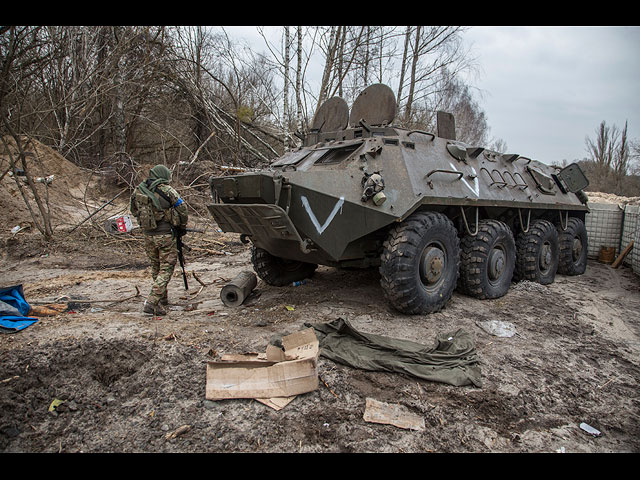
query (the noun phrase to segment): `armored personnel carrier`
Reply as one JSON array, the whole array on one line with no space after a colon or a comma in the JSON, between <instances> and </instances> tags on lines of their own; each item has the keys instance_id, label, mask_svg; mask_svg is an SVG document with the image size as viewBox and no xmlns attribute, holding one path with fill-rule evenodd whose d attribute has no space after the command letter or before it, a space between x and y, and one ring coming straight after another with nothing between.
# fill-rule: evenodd
<instances>
[{"instance_id":1,"label":"armored personnel carrier","mask_svg":"<svg viewBox=\"0 0 640 480\"><path fill-rule=\"evenodd\" d=\"M587 236L584 224L587 198L583 190L589 183L576 163L561 170L518 154L506 154L456 141L454 119L449 113L437 112L437 134L419 130L406 130L393 125L397 105L391 88L377 83L361 91L350 111L344 99L333 97L320 107L300 148L285 153L265 170L209 179L214 203L207 207L222 231L240 233L243 241L252 243L252 264L258 276L269 285L282 286L310 277L319 265L338 267L379 267L381 288L391 305L404 314L424 314L441 310L457 287L461 293L483 299L504 296L513 281L528 280L549 285L557 274L575 275L585 272L587 257Z\"/></svg>"}]
</instances>

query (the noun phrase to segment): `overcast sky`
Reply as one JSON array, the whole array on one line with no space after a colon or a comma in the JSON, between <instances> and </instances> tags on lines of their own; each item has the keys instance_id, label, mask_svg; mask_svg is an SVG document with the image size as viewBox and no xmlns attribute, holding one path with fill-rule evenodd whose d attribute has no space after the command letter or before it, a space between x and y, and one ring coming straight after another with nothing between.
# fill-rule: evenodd
<instances>
[{"instance_id":1,"label":"overcast sky","mask_svg":"<svg viewBox=\"0 0 640 480\"><path fill-rule=\"evenodd\" d=\"M482 91L479 101L488 118L491 137L500 138L506 142L510 153L518 153L548 163L555 161L580 159L586 156L585 137L595 138L595 131L602 120L622 128L627 120L629 138L640 140L640 27L473 27L464 36L472 45L472 55L476 57L482 70L470 82Z\"/></svg>"},{"instance_id":2,"label":"overcast sky","mask_svg":"<svg viewBox=\"0 0 640 480\"><path fill-rule=\"evenodd\" d=\"M602 120L622 128L627 120L629 137L636 140L640 139L640 27L488 27L471 27L464 36L478 65L478 73L468 78L468 82L478 90L477 101L486 114L492 139L502 139L507 145L509 153L516 153L548 163L565 159L570 162L587 156L584 142L587 136L594 138L596 129ZM242 38L262 50L263 40L257 35L255 27L224 27L236 38ZM280 27L274 27L274 42L281 33Z\"/></svg>"}]
</instances>

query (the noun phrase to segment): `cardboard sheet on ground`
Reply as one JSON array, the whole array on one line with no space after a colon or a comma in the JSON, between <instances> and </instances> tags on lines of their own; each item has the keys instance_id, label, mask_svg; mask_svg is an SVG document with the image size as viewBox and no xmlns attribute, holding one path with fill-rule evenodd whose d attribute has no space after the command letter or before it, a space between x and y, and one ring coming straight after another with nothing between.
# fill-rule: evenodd
<instances>
[{"instance_id":1,"label":"cardboard sheet on ground","mask_svg":"<svg viewBox=\"0 0 640 480\"><path fill-rule=\"evenodd\" d=\"M481 388L481 379L479 361L473 340L470 334L462 329L436 336L435 346L429 347L415 342L378 335L359 332L346 320L340 318L323 324L305 324L315 329L320 343L320 355L342 364L365 370L401 373L423 379L451 384L456 386L471 385Z\"/></svg>"},{"instance_id":2,"label":"cardboard sheet on ground","mask_svg":"<svg viewBox=\"0 0 640 480\"><path fill-rule=\"evenodd\" d=\"M390 404L376 400L372 398L366 398L366 405L363 419L368 422L393 425L400 428L421 431L425 431L425 421L423 417L409 412L407 408L401 405L394 404Z\"/></svg>"},{"instance_id":3,"label":"cardboard sheet on ground","mask_svg":"<svg viewBox=\"0 0 640 480\"><path fill-rule=\"evenodd\" d=\"M279 409L283 407L299 394L310 392L318 388L318 380L317 363L319 352L318 340L313 329L309 328L282 338L283 350L270 344L264 354L235 355L223 356L221 361L207 362L206 399L211 400L253 398L275 409Z\"/></svg>"}]
</instances>

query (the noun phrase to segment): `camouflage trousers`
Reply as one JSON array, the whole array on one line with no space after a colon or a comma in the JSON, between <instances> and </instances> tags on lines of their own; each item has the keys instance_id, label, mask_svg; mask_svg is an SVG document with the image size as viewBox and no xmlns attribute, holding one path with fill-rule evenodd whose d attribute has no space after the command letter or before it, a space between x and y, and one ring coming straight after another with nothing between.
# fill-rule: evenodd
<instances>
[{"instance_id":1,"label":"camouflage trousers","mask_svg":"<svg viewBox=\"0 0 640 480\"><path fill-rule=\"evenodd\" d=\"M153 305L157 305L163 299L166 303L167 295L167 286L173 274L177 260L177 244L176 240L172 234L163 234L159 235L145 235L145 251L151 263L151 270L153 283L150 294L147 298L147 302Z\"/></svg>"}]
</instances>

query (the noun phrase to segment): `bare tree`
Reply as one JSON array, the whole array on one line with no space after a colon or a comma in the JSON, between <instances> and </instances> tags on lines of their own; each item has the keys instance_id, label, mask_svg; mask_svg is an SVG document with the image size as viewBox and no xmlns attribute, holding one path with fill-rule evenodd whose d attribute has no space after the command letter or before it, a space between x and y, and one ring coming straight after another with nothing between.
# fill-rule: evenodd
<instances>
[{"instance_id":1,"label":"bare tree","mask_svg":"<svg viewBox=\"0 0 640 480\"><path fill-rule=\"evenodd\" d=\"M588 137L585 140L587 152L595 167L594 175L591 181L591 187L602 191L620 193L626 176L631 170L633 158L632 143L628 138L628 125L627 121L621 131L615 124L611 126L607 125L606 121L602 121L596 130L595 141Z\"/></svg>"},{"instance_id":2,"label":"bare tree","mask_svg":"<svg viewBox=\"0 0 640 480\"><path fill-rule=\"evenodd\" d=\"M416 102L424 101L437 94L442 85L443 74L448 79L454 78L464 69L470 67L470 59L467 52L463 48L461 33L465 30L460 27L433 26L428 27L418 26L413 29L408 28L405 34L405 48L406 64L402 69L401 75L402 81L398 88L398 101L403 110L403 120L406 125L410 125L412 121ZM405 87L409 90L405 97L403 92Z\"/></svg>"},{"instance_id":3,"label":"bare tree","mask_svg":"<svg viewBox=\"0 0 640 480\"><path fill-rule=\"evenodd\" d=\"M289 75L290 51L290 39L289 26L284 26L284 50L285 54L284 59L284 86L283 97L284 101L283 110L283 124L284 132L283 130L284 148L287 152L289 145L288 139L289 137L289 128L288 130L289 122L289 82L290 84Z\"/></svg>"},{"instance_id":4,"label":"bare tree","mask_svg":"<svg viewBox=\"0 0 640 480\"><path fill-rule=\"evenodd\" d=\"M297 113L297 118L296 127L298 131L303 132L305 129L302 118L303 114L302 93L302 78L303 56L303 41L302 26L297 26L297 44L296 55L297 53L296 76L296 83L295 90Z\"/></svg>"},{"instance_id":5,"label":"bare tree","mask_svg":"<svg viewBox=\"0 0 640 480\"><path fill-rule=\"evenodd\" d=\"M620 134L620 139L616 146L612 162L612 167L614 171L619 178L625 176L628 172L630 160L630 154L627 130L628 132L628 122L626 121L623 129Z\"/></svg>"},{"instance_id":6,"label":"bare tree","mask_svg":"<svg viewBox=\"0 0 640 480\"><path fill-rule=\"evenodd\" d=\"M596 131L596 136L595 141L588 137L585 140L588 154L598 167L601 175L607 175L611 169L615 148L615 144L617 143L619 134L615 125L611 127L606 124L606 121L602 121Z\"/></svg>"},{"instance_id":7,"label":"bare tree","mask_svg":"<svg viewBox=\"0 0 640 480\"><path fill-rule=\"evenodd\" d=\"M22 119L25 114L21 100L23 94L30 91L41 68L55 56L57 52L47 48L41 36L41 27L25 27L9 26L0 28L0 115L1 119L0 144L8 158L9 167L8 171L16 172L19 164L28 190L33 196L34 207L19 175L12 175L19 191L36 227L48 241L53 235L50 212L46 194L46 184L44 199L38 190L31 172L31 165L27 160L25 148L30 139L20 134ZM8 135L12 142L7 141L4 135Z\"/></svg>"}]
</instances>

